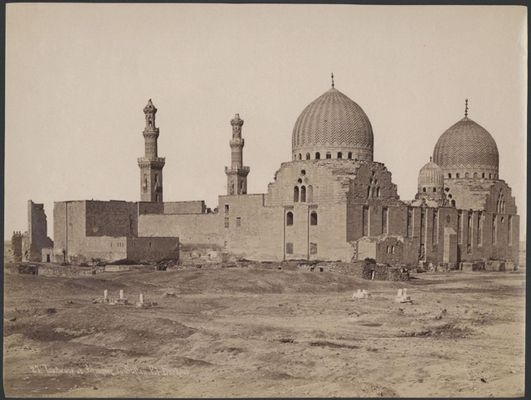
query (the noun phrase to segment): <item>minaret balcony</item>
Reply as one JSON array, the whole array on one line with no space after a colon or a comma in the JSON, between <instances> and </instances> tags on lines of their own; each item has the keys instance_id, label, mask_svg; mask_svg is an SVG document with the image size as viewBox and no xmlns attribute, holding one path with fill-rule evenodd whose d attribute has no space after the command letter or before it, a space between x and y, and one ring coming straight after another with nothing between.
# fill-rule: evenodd
<instances>
[{"instance_id":1,"label":"minaret balcony","mask_svg":"<svg viewBox=\"0 0 531 400\"><path fill-rule=\"evenodd\" d=\"M164 167L165 163L165 158L161 157L157 157L152 159L150 158L141 157L137 159L139 167L144 168L142 167L160 168Z\"/></svg>"},{"instance_id":2,"label":"minaret balcony","mask_svg":"<svg viewBox=\"0 0 531 400\"><path fill-rule=\"evenodd\" d=\"M228 175L237 175L245 177L249 174L250 170L250 167L246 166L244 166L237 168L233 168L225 167L225 173Z\"/></svg>"}]
</instances>

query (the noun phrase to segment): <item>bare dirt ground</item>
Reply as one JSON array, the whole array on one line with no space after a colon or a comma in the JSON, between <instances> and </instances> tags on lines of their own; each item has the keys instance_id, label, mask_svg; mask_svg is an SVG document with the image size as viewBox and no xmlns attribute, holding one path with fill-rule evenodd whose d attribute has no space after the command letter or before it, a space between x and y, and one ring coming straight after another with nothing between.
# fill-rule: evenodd
<instances>
[{"instance_id":1,"label":"bare dirt ground","mask_svg":"<svg viewBox=\"0 0 531 400\"><path fill-rule=\"evenodd\" d=\"M128 397L161 397L358 396L366 397L387 396L522 396L524 392L524 330L525 276L524 272L486 273L424 273L406 283L366 281L348 274L259 268L189 269L169 271L104 273L88 277L68 278L5 274L4 357L4 388L7 396ZM120 288L134 302L142 292L146 299L158 302L158 308L148 309L92 303L92 299L102 296L104 288L116 297ZM401 304L393 302L397 289L406 286L415 303ZM359 288L370 290L371 299L351 300L352 293Z\"/></svg>"}]
</instances>

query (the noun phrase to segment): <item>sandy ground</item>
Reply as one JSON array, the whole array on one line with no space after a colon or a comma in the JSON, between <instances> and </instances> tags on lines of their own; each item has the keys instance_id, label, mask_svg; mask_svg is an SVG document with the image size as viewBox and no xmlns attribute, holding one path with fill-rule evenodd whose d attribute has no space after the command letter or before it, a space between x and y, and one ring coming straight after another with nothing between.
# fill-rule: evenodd
<instances>
[{"instance_id":1,"label":"sandy ground","mask_svg":"<svg viewBox=\"0 0 531 400\"><path fill-rule=\"evenodd\" d=\"M172 271L107 273L72 279L5 274L4 357L4 388L7 396L127 397L300 396L422 396L522 396L524 392L524 331L525 273L424 273L407 283L366 281L347 274L259 268L190 269ZM92 303L92 299L102 296L105 288L115 297L122 288L131 301L137 301L138 293L144 293L146 299L158 302L158 308L148 309ZM393 300L399 287L407 287L414 304L397 304ZM352 300L352 294L357 288L368 289L372 295L371 299Z\"/></svg>"}]
</instances>

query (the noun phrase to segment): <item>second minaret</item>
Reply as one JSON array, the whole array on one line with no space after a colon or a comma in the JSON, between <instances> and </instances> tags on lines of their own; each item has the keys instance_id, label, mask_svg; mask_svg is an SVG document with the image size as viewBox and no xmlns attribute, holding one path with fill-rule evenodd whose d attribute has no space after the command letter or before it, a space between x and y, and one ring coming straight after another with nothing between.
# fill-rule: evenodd
<instances>
[{"instance_id":1,"label":"second minaret","mask_svg":"<svg viewBox=\"0 0 531 400\"><path fill-rule=\"evenodd\" d=\"M250 169L249 167L243 165L243 153L244 141L241 132L244 121L240 118L239 114L235 114L234 118L230 121L232 128L232 139L230 140L231 154L231 166L224 168L227 176L227 195L239 195L247 193L247 179Z\"/></svg>"}]
</instances>

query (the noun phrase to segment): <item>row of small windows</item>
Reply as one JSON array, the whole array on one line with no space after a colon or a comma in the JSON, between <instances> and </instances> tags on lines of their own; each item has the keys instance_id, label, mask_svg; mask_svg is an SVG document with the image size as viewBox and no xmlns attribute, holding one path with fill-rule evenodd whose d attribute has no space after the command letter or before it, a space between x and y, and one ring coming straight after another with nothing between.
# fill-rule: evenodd
<instances>
[{"instance_id":1,"label":"row of small windows","mask_svg":"<svg viewBox=\"0 0 531 400\"><path fill-rule=\"evenodd\" d=\"M224 226L225 228L229 228L230 226L230 222L229 217L225 217L224 220ZM236 226L239 227L241 226L241 217L236 217Z\"/></svg>"},{"instance_id":2,"label":"row of small windows","mask_svg":"<svg viewBox=\"0 0 531 400\"><path fill-rule=\"evenodd\" d=\"M310 214L310 225L318 225L318 217L317 212L313 211ZM288 226L292 226L294 222L294 215L291 211L286 214L286 225Z\"/></svg>"},{"instance_id":3,"label":"row of small windows","mask_svg":"<svg viewBox=\"0 0 531 400\"><path fill-rule=\"evenodd\" d=\"M296 160L304 160L302 159L308 160L312 159L311 157L311 153L306 153L304 157L302 153L297 154L294 154L293 159ZM343 152L338 152L336 153L336 157L337 159L341 159L345 158L343 157L344 156ZM318 160L321 159L321 154L320 152L316 152L314 158L314 159ZM332 153L330 152L326 152L325 157L325 159L332 159ZM353 154L352 152L348 152L345 157L347 159L353 159ZM358 161L357 157L353 160Z\"/></svg>"},{"instance_id":4,"label":"row of small windows","mask_svg":"<svg viewBox=\"0 0 531 400\"><path fill-rule=\"evenodd\" d=\"M427 188L425 187L423 187L422 190L423 193L426 193L427 192ZM437 192L437 188L435 187L433 187L432 190L433 193L436 193Z\"/></svg>"},{"instance_id":5,"label":"row of small windows","mask_svg":"<svg viewBox=\"0 0 531 400\"><path fill-rule=\"evenodd\" d=\"M293 201L296 202L313 202L313 189L312 185L308 185L308 187L307 187L303 185L301 186L295 186L294 188L293 197Z\"/></svg>"},{"instance_id":6,"label":"row of small windows","mask_svg":"<svg viewBox=\"0 0 531 400\"><path fill-rule=\"evenodd\" d=\"M368 198L375 197L380 197L380 187L368 186L367 189L367 196Z\"/></svg>"},{"instance_id":7,"label":"row of small windows","mask_svg":"<svg viewBox=\"0 0 531 400\"><path fill-rule=\"evenodd\" d=\"M460 173L455 173L453 176L452 173L448 173L448 178L452 179L451 178L453 177L457 179L461 178L460 177ZM495 173L489 173L488 175L488 179L497 179L497 174ZM469 173L465 171L464 178L469 178L471 177ZM479 176L480 175L476 172L474 172L472 176L474 178L478 178ZM484 179L487 178L487 174L486 173L482 173L480 177Z\"/></svg>"}]
</instances>

